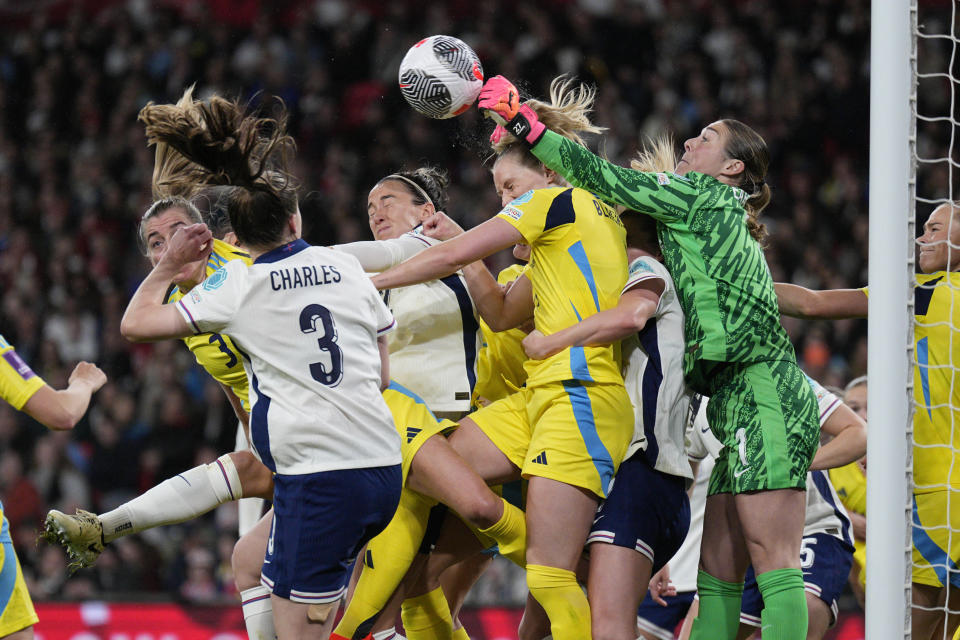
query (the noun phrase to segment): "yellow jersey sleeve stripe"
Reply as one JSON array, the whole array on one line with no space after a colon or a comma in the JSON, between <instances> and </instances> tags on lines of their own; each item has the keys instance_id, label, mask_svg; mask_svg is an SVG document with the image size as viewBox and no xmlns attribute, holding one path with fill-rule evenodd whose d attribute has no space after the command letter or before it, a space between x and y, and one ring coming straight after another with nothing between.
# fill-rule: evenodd
<instances>
[{"instance_id":1,"label":"yellow jersey sleeve stripe","mask_svg":"<svg viewBox=\"0 0 960 640\"><path fill-rule=\"evenodd\" d=\"M12 346L4 340L5 347L0 352L0 397L12 405L15 409L20 410L35 393L46 384L41 377L36 375L26 362L21 359Z\"/></svg>"}]
</instances>

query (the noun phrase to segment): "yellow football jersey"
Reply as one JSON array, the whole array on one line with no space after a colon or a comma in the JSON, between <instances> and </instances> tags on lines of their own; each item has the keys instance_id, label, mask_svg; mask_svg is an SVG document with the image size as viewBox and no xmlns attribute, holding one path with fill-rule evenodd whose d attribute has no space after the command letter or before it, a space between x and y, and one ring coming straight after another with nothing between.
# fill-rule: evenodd
<instances>
[{"instance_id":1,"label":"yellow football jersey","mask_svg":"<svg viewBox=\"0 0 960 640\"><path fill-rule=\"evenodd\" d=\"M915 308L914 343L916 364L914 368L914 471L915 493L925 493L960 486L960 369L960 273L939 271L934 273L918 275L915 290Z\"/></svg>"},{"instance_id":2,"label":"yellow football jersey","mask_svg":"<svg viewBox=\"0 0 960 640\"><path fill-rule=\"evenodd\" d=\"M832 484L846 509L862 515L866 515L866 477L857 461L843 466L829 470L829 476Z\"/></svg>"},{"instance_id":3,"label":"yellow football jersey","mask_svg":"<svg viewBox=\"0 0 960 640\"><path fill-rule=\"evenodd\" d=\"M203 333L183 338L184 342L194 355L196 360L213 378L229 387L241 401L245 409L249 410L249 397L247 376L238 352L232 341L228 336L215 333ZM249 254L221 240L213 239L213 248L206 267L205 277L208 277L229 261L237 259L244 261L248 266L251 262ZM185 295L174 285L167 294L166 303L174 303Z\"/></svg>"},{"instance_id":4,"label":"yellow football jersey","mask_svg":"<svg viewBox=\"0 0 960 640\"><path fill-rule=\"evenodd\" d=\"M477 376L472 398L472 406L479 407L479 398L493 402L510 394L522 387L528 377L524 367L527 358L521 343L526 334L518 328L494 333L481 318L479 323L481 331L481 346L476 359ZM504 269L497 276L498 283L505 285L517 279L527 269L525 265L514 264Z\"/></svg>"},{"instance_id":5,"label":"yellow football jersey","mask_svg":"<svg viewBox=\"0 0 960 640\"><path fill-rule=\"evenodd\" d=\"M531 191L510 202L498 215L517 229L533 251L526 275L531 280L535 307L534 318L536 329L545 335L550 335L600 311L616 307L627 276L626 236L622 222L615 211L585 190L574 188L552 188ZM623 383L619 363L619 343L613 345L590 347L572 347L541 361L528 360L525 366L528 376L528 386L573 379L583 381Z\"/></svg>"},{"instance_id":6,"label":"yellow football jersey","mask_svg":"<svg viewBox=\"0 0 960 640\"><path fill-rule=\"evenodd\" d=\"M0 335L0 390L0 396L17 410L21 410L28 400L41 388L45 385L44 380L33 372L29 365L20 358L13 347Z\"/></svg>"}]
</instances>

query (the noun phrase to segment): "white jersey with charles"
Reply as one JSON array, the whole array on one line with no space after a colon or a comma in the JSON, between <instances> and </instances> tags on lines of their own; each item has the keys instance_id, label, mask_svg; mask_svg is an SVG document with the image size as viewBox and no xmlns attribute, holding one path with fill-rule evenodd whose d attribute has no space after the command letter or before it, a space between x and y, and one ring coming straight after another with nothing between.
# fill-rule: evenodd
<instances>
[{"instance_id":1,"label":"white jersey with charles","mask_svg":"<svg viewBox=\"0 0 960 640\"><path fill-rule=\"evenodd\" d=\"M397 321L397 329L388 336L392 379L418 394L434 412L465 412L470 410L470 401L476 377L476 356L480 345L479 327L474 306L461 275L454 274L438 280L384 291L384 299ZM412 232L401 237L418 239L426 248L440 241Z\"/></svg>"},{"instance_id":2,"label":"white jersey with charles","mask_svg":"<svg viewBox=\"0 0 960 640\"><path fill-rule=\"evenodd\" d=\"M663 281L663 289L656 312L641 331L622 341L625 386L634 406L634 436L627 452L627 458L641 450L655 469L671 475L692 478L690 466L685 452L684 439L689 417L691 395L684 381L682 366L684 346L684 316L680 307L675 286L666 268L654 258L644 256L631 261L627 282L623 289L624 293L642 282L654 279Z\"/></svg>"},{"instance_id":3,"label":"white jersey with charles","mask_svg":"<svg viewBox=\"0 0 960 640\"><path fill-rule=\"evenodd\" d=\"M328 248L311 246L301 239L262 254L249 268L240 261L231 261L186 295L176 306L196 332L220 332L228 334L240 350L250 383L251 402L250 427L254 446L268 468L282 475L306 474L332 470L386 466L400 463L400 442L389 411L380 392L380 357L376 337L394 328L395 321L355 257Z\"/></svg>"}]
</instances>

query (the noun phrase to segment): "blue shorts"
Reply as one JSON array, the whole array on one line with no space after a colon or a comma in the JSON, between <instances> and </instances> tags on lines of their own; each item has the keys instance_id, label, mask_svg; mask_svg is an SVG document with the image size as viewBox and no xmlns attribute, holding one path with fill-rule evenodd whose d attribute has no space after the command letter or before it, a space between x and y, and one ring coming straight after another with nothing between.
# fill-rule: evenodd
<instances>
[{"instance_id":1,"label":"blue shorts","mask_svg":"<svg viewBox=\"0 0 960 640\"><path fill-rule=\"evenodd\" d=\"M686 616L696 596L696 590L686 592L679 592L673 596L667 596L663 598L668 604L663 606L653 601L648 591L638 609L637 627L646 633L662 640L674 640L674 632L677 627Z\"/></svg>"},{"instance_id":2,"label":"blue shorts","mask_svg":"<svg viewBox=\"0 0 960 640\"><path fill-rule=\"evenodd\" d=\"M826 603L832 612L831 626L836 622L838 610L837 599L847 583L853 560L853 546L834 536L823 532L803 537L801 551L801 566L803 573L805 591L817 597ZM760 628L763 602L752 566L747 571L742 601L740 621L744 624Z\"/></svg>"},{"instance_id":3,"label":"blue shorts","mask_svg":"<svg viewBox=\"0 0 960 640\"><path fill-rule=\"evenodd\" d=\"M647 557L653 564L653 572L658 571L680 548L688 530L690 521L690 507L684 478L663 473L652 468L641 451L621 464L608 495L598 510L587 543L607 543L635 550Z\"/></svg>"},{"instance_id":4,"label":"blue shorts","mask_svg":"<svg viewBox=\"0 0 960 640\"><path fill-rule=\"evenodd\" d=\"M402 483L401 465L385 467L339 470L300 475L275 475L274 480L274 518L261 575L261 583L277 596L301 603L326 603L338 601L345 591L350 568L361 547L383 530L392 518L398 506Z\"/></svg>"}]
</instances>

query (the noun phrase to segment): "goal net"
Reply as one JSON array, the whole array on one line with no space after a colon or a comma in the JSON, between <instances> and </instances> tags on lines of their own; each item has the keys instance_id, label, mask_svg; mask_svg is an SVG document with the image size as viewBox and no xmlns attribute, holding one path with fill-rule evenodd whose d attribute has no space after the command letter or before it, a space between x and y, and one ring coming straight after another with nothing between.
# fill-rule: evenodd
<instances>
[{"instance_id":1,"label":"goal net","mask_svg":"<svg viewBox=\"0 0 960 640\"><path fill-rule=\"evenodd\" d=\"M960 492L954 492L960 472L960 458L956 457L960 443L960 308L960 281L953 272L960 256L960 227L953 203L959 195L955 185L960 158L956 148L958 129L958 33L956 0L945 3L920 3L915 12L914 31L916 92L912 103L916 127L913 148L916 208L913 215L923 242L919 247L913 312L914 416L908 431L912 452L911 538L912 544L908 578L916 585L942 585L941 599L935 602L915 594L912 611L914 629L928 628L936 618L949 621L935 629L934 637L950 639L951 618L960 617L960 569L956 566L960 542L960 514Z\"/></svg>"},{"instance_id":2,"label":"goal net","mask_svg":"<svg viewBox=\"0 0 960 640\"><path fill-rule=\"evenodd\" d=\"M878 541L890 545L889 557L903 557L904 572L894 585L868 585L868 626L879 600L870 600L869 590L889 590L889 598L901 597L904 603L903 624L895 637L951 639L951 616L960 618L960 492L952 489L960 486L960 273L953 272L960 260L960 209L954 211L960 154L955 146L960 120L957 99L960 86L957 11L960 0L935 1L912 0L906 4L911 32L907 41L909 68L907 130L910 162L907 171L907 205L900 225L909 241L919 237L921 243L906 250L908 293L905 299L908 323L906 359L908 371L903 388L907 389L906 411L902 414L905 449L902 454L904 474L896 474L905 487L905 512L906 535ZM884 332L874 330L871 322L871 341L886 339ZM871 448L882 434L871 432ZM872 77L884 68L872 65ZM868 554L868 579L873 568ZM884 524L875 520L871 531Z\"/></svg>"}]
</instances>

